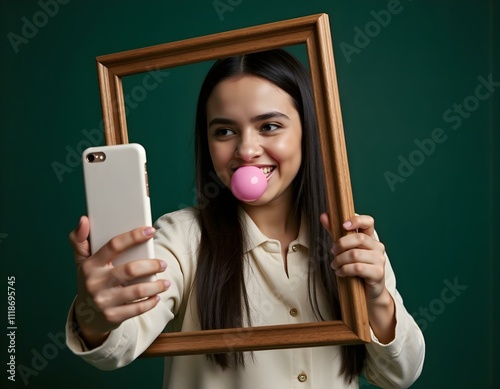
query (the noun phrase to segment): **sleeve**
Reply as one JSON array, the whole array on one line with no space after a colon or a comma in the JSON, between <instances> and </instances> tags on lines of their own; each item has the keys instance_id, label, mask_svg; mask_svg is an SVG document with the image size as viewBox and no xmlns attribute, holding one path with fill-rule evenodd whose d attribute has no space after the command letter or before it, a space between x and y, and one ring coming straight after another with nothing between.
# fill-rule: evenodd
<instances>
[{"instance_id":1,"label":"sleeve","mask_svg":"<svg viewBox=\"0 0 500 389\"><path fill-rule=\"evenodd\" d=\"M69 348L73 353L92 365L102 370L110 370L122 367L130 363L145 351L177 313L182 305L186 285L192 277L190 270L194 267L189 265L193 258L190 242L196 240L188 236L187 222L166 214L155 223L157 231L155 235L155 257L167 261L167 269L157 277L172 281L169 289L160 295L162 300L152 309L138 316L128 319L112 332L102 345L96 348L89 350L79 335L73 319L75 310L86 320L92 320L94 314L89 305L84 302L79 307L73 303L70 309L66 325L66 342Z\"/></svg>"},{"instance_id":2,"label":"sleeve","mask_svg":"<svg viewBox=\"0 0 500 389\"><path fill-rule=\"evenodd\" d=\"M395 338L388 344L380 343L370 328L372 342L366 345L367 355L364 372L365 377L369 382L382 388L408 388L416 381L422 371L425 355L425 345L423 334L413 318L404 307L402 298L396 288L396 282L395 275L389 260L386 254L385 277L386 286L395 303L395 311L396 321Z\"/></svg>"}]
</instances>

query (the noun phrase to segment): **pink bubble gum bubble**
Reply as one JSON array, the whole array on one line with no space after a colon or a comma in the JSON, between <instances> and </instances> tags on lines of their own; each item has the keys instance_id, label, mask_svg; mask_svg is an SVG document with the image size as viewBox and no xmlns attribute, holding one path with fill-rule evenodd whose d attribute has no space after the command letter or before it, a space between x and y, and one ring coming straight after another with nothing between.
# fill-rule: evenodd
<instances>
[{"instance_id":1,"label":"pink bubble gum bubble","mask_svg":"<svg viewBox=\"0 0 500 389\"><path fill-rule=\"evenodd\" d=\"M245 166L236 170L231 179L231 191L235 197L242 201L251 202L260 198L267 188L267 180L265 174L258 168L254 166Z\"/></svg>"}]
</instances>

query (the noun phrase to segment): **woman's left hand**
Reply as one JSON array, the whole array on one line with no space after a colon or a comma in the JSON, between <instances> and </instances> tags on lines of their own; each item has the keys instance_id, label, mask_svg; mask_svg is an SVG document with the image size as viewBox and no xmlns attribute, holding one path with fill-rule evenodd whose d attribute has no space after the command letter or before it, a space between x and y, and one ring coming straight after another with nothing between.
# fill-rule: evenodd
<instances>
[{"instance_id":1,"label":"woman's left hand","mask_svg":"<svg viewBox=\"0 0 500 389\"><path fill-rule=\"evenodd\" d=\"M337 276L341 277L348 276L357 276L364 279L365 291L368 303L376 300L382 295L385 290L385 248L383 244L375 238L374 220L371 216L365 215L357 215L352 217L343 224L343 228L348 231L358 231L342 237L335 242L332 249L334 256L332 266L335 271ZM320 218L323 225L328 229L329 223L327 214L322 214Z\"/></svg>"},{"instance_id":2,"label":"woman's left hand","mask_svg":"<svg viewBox=\"0 0 500 389\"><path fill-rule=\"evenodd\" d=\"M374 220L371 216L363 215L357 215L352 217L343 224L343 228L348 231L357 231L340 238L333 245L332 251L334 255L332 266L338 277L351 276L363 277L370 325L377 339L384 344L391 342L395 337L395 329L396 325L394 301L385 286L385 266L386 258L384 245L375 238ZM323 225L328 229L328 217L325 213L320 218Z\"/></svg>"}]
</instances>

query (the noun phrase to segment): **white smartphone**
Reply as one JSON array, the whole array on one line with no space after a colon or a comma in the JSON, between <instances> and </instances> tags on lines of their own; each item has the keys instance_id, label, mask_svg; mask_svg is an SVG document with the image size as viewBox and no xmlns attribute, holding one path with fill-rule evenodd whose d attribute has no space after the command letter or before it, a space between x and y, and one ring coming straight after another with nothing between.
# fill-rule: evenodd
<instances>
[{"instance_id":1,"label":"white smartphone","mask_svg":"<svg viewBox=\"0 0 500 389\"><path fill-rule=\"evenodd\" d=\"M90 223L90 243L92 255L96 252L113 237L120 234L142 226L151 226L152 222L148 180L146 166L146 152L140 144L125 144L117 145L87 148L82 154L87 210ZM120 254L113 262L114 266L140 259L154 259L154 249L153 240L151 239L141 244L133 247ZM136 279L134 283L156 280L155 276Z\"/></svg>"}]
</instances>

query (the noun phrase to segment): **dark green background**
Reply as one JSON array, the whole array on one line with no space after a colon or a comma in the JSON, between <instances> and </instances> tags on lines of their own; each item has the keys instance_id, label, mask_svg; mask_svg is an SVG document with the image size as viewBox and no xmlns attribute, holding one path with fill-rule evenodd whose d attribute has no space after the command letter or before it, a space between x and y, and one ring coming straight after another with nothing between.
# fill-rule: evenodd
<instances>
[{"instance_id":1,"label":"dark green background","mask_svg":"<svg viewBox=\"0 0 500 389\"><path fill-rule=\"evenodd\" d=\"M16 362L37 373L27 378L30 388L161 387L162 359L139 360L115 372L100 372L72 355L57 338L62 337L67 310L75 293L75 270L67 236L85 210L81 166L72 156L89 144L83 130L98 134L101 115L95 61L95 56L321 12L330 16L356 209L375 217L379 234L387 247L407 309L416 316L422 326L427 346L425 368L414 388L500 388L499 256L499 187L498 126L499 90L483 101L455 131L442 117L444 112L474 94L480 76L498 81L498 9L491 0L444 1L400 0L402 10L349 61L340 46L354 43L356 28L363 30L375 19L372 13L387 9L387 1L314 0L310 1L232 0L232 10L219 17L211 0L171 1L66 1L38 32L15 52L7 34L21 34L24 23L43 12L39 2L3 0L0 6L1 33L0 250L2 283L2 328L6 328L7 276L16 276ZM130 140L146 145L154 216L193 202L192 135L196 95L209 63L168 70L169 75L129 111ZM392 192L383 175L387 170L397 174L399 156L406 158L416 149L415 140L428 138L435 127L443 128L448 138ZM443 303L440 294L454 281L466 287L453 302ZM144 78L142 74L125 79L125 93L131 93ZM3 369L1 387L24 387L20 372L12 385ZM2 336L1 360L5 370L7 354L6 336ZM53 163L65 165L68 171L57 177ZM424 323L421 307L435 313ZM91 144L103 144L96 134ZM293 49L300 56L304 48Z\"/></svg>"}]
</instances>

